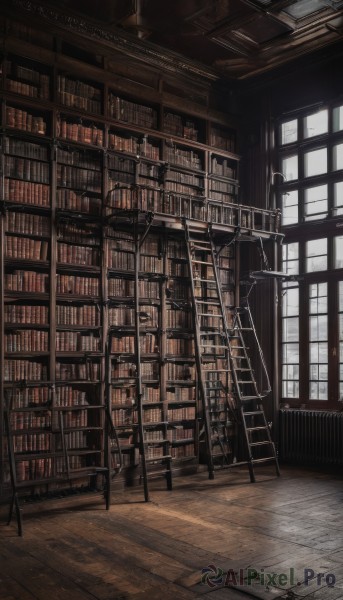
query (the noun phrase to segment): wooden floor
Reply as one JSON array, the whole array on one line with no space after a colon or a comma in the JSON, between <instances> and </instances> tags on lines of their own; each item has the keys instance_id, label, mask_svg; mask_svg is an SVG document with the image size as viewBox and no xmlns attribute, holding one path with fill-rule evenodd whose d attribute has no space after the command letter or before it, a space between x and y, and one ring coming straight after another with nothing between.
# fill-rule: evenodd
<instances>
[{"instance_id":1,"label":"wooden floor","mask_svg":"<svg viewBox=\"0 0 343 600\"><path fill-rule=\"evenodd\" d=\"M155 481L152 491L152 502L142 503L142 488L115 493L110 511L106 512L100 495L96 493L24 505L24 538L18 538L14 522L8 528L2 519L0 527L0 600L200 600L237 600L247 598L301 598L330 600L343 598L343 476L283 467L281 478L277 479L271 466L257 470L257 484L250 484L246 470L235 470L216 473L215 481L208 481L206 473L184 478L175 478L173 492L165 491L163 481ZM266 578L252 579L251 585L247 586L247 568L263 573ZM246 587L229 587L229 582L238 584L239 568ZM309 584L304 583L306 573Z\"/></svg>"}]
</instances>

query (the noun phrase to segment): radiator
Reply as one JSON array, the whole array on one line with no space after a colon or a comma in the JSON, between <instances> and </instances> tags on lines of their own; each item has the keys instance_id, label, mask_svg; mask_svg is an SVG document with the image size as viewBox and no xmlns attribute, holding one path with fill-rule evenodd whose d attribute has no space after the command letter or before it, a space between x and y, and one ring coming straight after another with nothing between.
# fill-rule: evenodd
<instances>
[{"instance_id":1,"label":"radiator","mask_svg":"<svg viewBox=\"0 0 343 600\"><path fill-rule=\"evenodd\" d=\"M279 449L280 459L287 461L291 461L296 460L304 462L310 462L314 464L326 464L343 465L343 412L334 412L309 410L281 409L279 423L280 428Z\"/></svg>"}]
</instances>

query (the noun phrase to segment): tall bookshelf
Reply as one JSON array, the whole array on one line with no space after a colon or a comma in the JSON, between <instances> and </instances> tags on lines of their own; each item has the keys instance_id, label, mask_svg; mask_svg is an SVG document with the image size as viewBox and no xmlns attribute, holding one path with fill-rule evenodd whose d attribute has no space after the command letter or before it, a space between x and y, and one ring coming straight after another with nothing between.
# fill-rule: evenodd
<instances>
[{"instance_id":1,"label":"tall bookshelf","mask_svg":"<svg viewBox=\"0 0 343 600\"><path fill-rule=\"evenodd\" d=\"M222 232L234 232L236 227L253 230L256 216L252 209L238 204L238 165L235 128L227 124L228 118L201 106L196 117L184 110L178 98L167 103L156 88L155 94L132 93L132 82L121 79L117 90L104 58L89 65L76 56L72 59L63 52L63 42L22 23L3 18L1 70L2 123L1 134L1 178L0 311L0 395L12 398L11 424L18 482L21 487L49 491L70 481L83 486L88 470L107 465L108 447L105 422L107 407L118 433L125 477L133 479L139 462L137 434L137 385L135 355L135 301L139 306L141 371L143 388L142 411L152 458L168 446L176 468L198 465L201 416L198 401L188 266L182 225L184 217L203 229L209 221ZM145 214L154 215L154 222L141 248L137 292L134 288L135 233L132 222ZM221 253L222 276L229 295L234 293L235 256ZM2 428L0 460L3 465L1 487L4 495L9 484L6 437ZM274 217L267 211L257 219L268 233L273 231ZM110 397L106 399L106 387L109 382Z\"/></svg>"}]
</instances>

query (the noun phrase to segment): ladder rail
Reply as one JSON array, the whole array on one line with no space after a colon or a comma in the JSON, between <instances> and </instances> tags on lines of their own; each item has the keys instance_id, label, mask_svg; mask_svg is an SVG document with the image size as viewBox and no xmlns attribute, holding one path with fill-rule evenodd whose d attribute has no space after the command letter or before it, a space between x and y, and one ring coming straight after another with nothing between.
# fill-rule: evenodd
<instances>
[{"instance_id":1,"label":"ladder rail","mask_svg":"<svg viewBox=\"0 0 343 600\"><path fill-rule=\"evenodd\" d=\"M214 467L211 448L211 428L209 415L206 409L206 389L200 357L201 353L200 326L197 310L196 302L194 278L192 267L192 255L191 255L189 230L187 222L185 219L184 225L186 237L186 244L190 274L190 278L192 294L192 302L195 331L195 354L197 374L203 412L208 465L209 476L210 480L214 478Z\"/></svg>"}]
</instances>

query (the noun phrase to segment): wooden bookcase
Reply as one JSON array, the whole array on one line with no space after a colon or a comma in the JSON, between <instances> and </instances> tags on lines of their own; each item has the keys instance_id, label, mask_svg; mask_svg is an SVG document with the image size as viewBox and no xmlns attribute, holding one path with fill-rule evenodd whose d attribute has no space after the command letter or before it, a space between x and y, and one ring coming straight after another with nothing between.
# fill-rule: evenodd
<instances>
[{"instance_id":1,"label":"wooden bookcase","mask_svg":"<svg viewBox=\"0 0 343 600\"><path fill-rule=\"evenodd\" d=\"M200 231L210 222L222 232L240 228L273 230L273 216L238 204L238 173L239 157L236 153L236 131L227 124L227 118L202 109L203 117L167 105L156 90L154 102L122 90L123 83L116 89L103 59L96 67L64 55L62 42L22 24L4 19L1 87L2 107L1 149L2 175L1 181L0 308L0 397L12 399L11 423L19 487L49 491L71 480L80 486L89 467L105 465L108 451L104 411L108 401L112 420L119 433L125 477L133 478L138 459L136 394L134 261L135 257L135 232L126 215L132 210L136 214L153 213L157 217L141 248L139 268L139 306L143 420L150 427L147 436L150 458L162 455L167 445L176 465L197 465L199 457L199 418L189 277L182 218L197 222ZM235 257L230 247L220 255L227 305L234 305ZM9 484L6 436L1 432L2 494ZM106 383L110 383L110 398L106 398ZM106 355L110 358L107 376Z\"/></svg>"}]
</instances>

